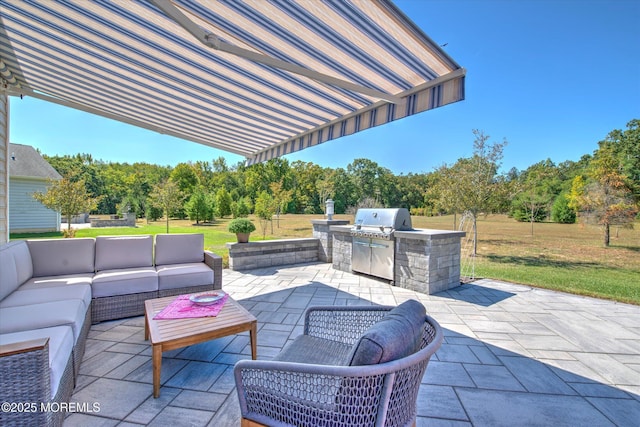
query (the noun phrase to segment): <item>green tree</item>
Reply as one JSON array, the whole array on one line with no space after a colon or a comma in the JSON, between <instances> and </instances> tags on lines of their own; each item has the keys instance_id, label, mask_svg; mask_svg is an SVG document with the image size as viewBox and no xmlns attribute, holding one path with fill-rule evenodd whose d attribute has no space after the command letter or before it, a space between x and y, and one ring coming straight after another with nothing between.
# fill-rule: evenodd
<instances>
[{"instance_id":1,"label":"green tree","mask_svg":"<svg viewBox=\"0 0 640 427\"><path fill-rule=\"evenodd\" d=\"M282 190L292 190L290 199L291 203L291 210L296 213L305 213L312 214L322 212L322 198L320 194L319 186L325 177L325 170L321 167L311 162L296 161L291 164L290 175L291 186L289 187L288 181L280 180Z\"/></svg>"},{"instance_id":2,"label":"green tree","mask_svg":"<svg viewBox=\"0 0 640 427\"><path fill-rule=\"evenodd\" d=\"M442 195L438 205L450 208L455 212L468 212L472 215L473 227L473 255L477 255L477 218L480 213L488 214L494 212L502 205L505 194L505 187L504 180L499 179L498 172L503 153L503 149L507 142L488 144L489 136L478 130L472 130L475 136L474 145L474 153L472 157L459 159L452 167L442 167L441 178L437 181L434 193Z\"/></svg>"},{"instance_id":3,"label":"green tree","mask_svg":"<svg viewBox=\"0 0 640 427\"><path fill-rule=\"evenodd\" d=\"M73 181L66 176L59 180L49 180L46 192L35 192L31 196L46 207L61 213L66 219L68 226L68 230L71 231L71 218L76 215L94 210L97 206L98 199L90 196L87 191L84 180Z\"/></svg>"},{"instance_id":4,"label":"green tree","mask_svg":"<svg viewBox=\"0 0 640 427\"><path fill-rule=\"evenodd\" d=\"M186 195L191 195L191 194L199 183L196 171L192 164L188 163L179 163L172 169L170 176L170 180L175 183L180 191Z\"/></svg>"},{"instance_id":5,"label":"green tree","mask_svg":"<svg viewBox=\"0 0 640 427\"><path fill-rule=\"evenodd\" d=\"M328 171L323 178L319 179L316 183L316 188L318 192L321 210L326 214L326 201L334 196L334 192L335 193L333 180L331 178L335 171Z\"/></svg>"},{"instance_id":6,"label":"green tree","mask_svg":"<svg viewBox=\"0 0 640 427\"><path fill-rule=\"evenodd\" d=\"M330 174L329 179L332 185L334 191L333 196L335 213L341 214L346 212L349 206L354 206L358 200L357 190L352 178L344 168L337 168Z\"/></svg>"},{"instance_id":7,"label":"green tree","mask_svg":"<svg viewBox=\"0 0 640 427\"><path fill-rule=\"evenodd\" d=\"M246 217L250 214L250 209L246 202L244 198L240 198L234 205L233 214L235 218L239 218Z\"/></svg>"},{"instance_id":8,"label":"green tree","mask_svg":"<svg viewBox=\"0 0 640 427\"><path fill-rule=\"evenodd\" d=\"M549 158L531 166L520 175L520 192L514 201L514 208L512 212L514 218L521 221L526 220L531 222L531 235L534 235L534 222L540 222L548 216L550 205L559 191L558 171L554 163Z\"/></svg>"},{"instance_id":9,"label":"green tree","mask_svg":"<svg viewBox=\"0 0 640 427\"><path fill-rule=\"evenodd\" d=\"M360 158L355 160L347 166L347 171L353 178L358 194L358 200L365 198L371 198L375 199L377 203L387 206L395 205L398 194L391 171L368 159Z\"/></svg>"},{"instance_id":10,"label":"green tree","mask_svg":"<svg viewBox=\"0 0 640 427\"><path fill-rule=\"evenodd\" d=\"M210 198L207 195L203 187L199 185L195 190L185 205L185 209L190 219L195 220L197 225L202 220L206 221L213 217L212 213L213 209Z\"/></svg>"},{"instance_id":11,"label":"green tree","mask_svg":"<svg viewBox=\"0 0 640 427\"><path fill-rule=\"evenodd\" d=\"M563 193L556 197L552 207L551 216L552 221L560 223L569 224L575 223L576 219L576 214L574 210L570 208L569 204L569 200L566 194Z\"/></svg>"},{"instance_id":12,"label":"green tree","mask_svg":"<svg viewBox=\"0 0 640 427\"><path fill-rule=\"evenodd\" d=\"M638 212L638 206L635 200L628 176L623 173L625 169L621 162L621 157L617 156L614 147L606 143L600 145L591 162L588 174L590 179L585 187L584 195L580 200L580 216L588 222L598 224L602 227L603 235L603 244L608 247L610 243L610 226L615 225L626 227L633 227L633 223Z\"/></svg>"},{"instance_id":13,"label":"green tree","mask_svg":"<svg viewBox=\"0 0 640 427\"><path fill-rule=\"evenodd\" d=\"M582 175L578 175L573 178L571 183L571 187L569 192L566 196L568 203L568 207L573 210L575 214L577 214L584 202L584 194L586 182Z\"/></svg>"},{"instance_id":14,"label":"green tree","mask_svg":"<svg viewBox=\"0 0 640 427\"><path fill-rule=\"evenodd\" d=\"M256 200L254 213L259 218L261 226L263 233L263 239L266 238L266 231L268 223L272 222L272 219L275 212L275 204L273 199L270 194L266 191L262 191Z\"/></svg>"},{"instance_id":15,"label":"green tree","mask_svg":"<svg viewBox=\"0 0 640 427\"><path fill-rule=\"evenodd\" d=\"M221 218L232 214L232 198L224 186L217 191L215 201L217 215Z\"/></svg>"},{"instance_id":16,"label":"green tree","mask_svg":"<svg viewBox=\"0 0 640 427\"><path fill-rule=\"evenodd\" d=\"M149 196L150 204L162 210L166 218L166 232L169 233L169 223L171 215L178 210L182 208L183 202L185 197L183 192L178 187L176 183L168 180L158 184L155 186Z\"/></svg>"},{"instance_id":17,"label":"green tree","mask_svg":"<svg viewBox=\"0 0 640 427\"><path fill-rule=\"evenodd\" d=\"M286 212L286 206L291 198L292 194L292 191L283 189L283 181L278 181L280 182L275 182L270 185L270 189L272 193L273 202L275 207L275 213L277 220L277 225L279 229L279 224L280 214Z\"/></svg>"},{"instance_id":18,"label":"green tree","mask_svg":"<svg viewBox=\"0 0 640 427\"><path fill-rule=\"evenodd\" d=\"M457 229L456 216L459 213L454 184L457 178L453 168L445 164L436 169L432 174L433 180L433 185L427 189L425 196L425 204L431 206L433 214L440 213L444 214L453 213L453 230Z\"/></svg>"},{"instance_id":19,"label":"green tree","mask_svg":"<svg viewBox=\"0 0 640 427\"><path fill-rule=\"evenodd\" d=\"M618 161L619 173L625 177L626 185L631 191L633 199L637 202L640 198L640 119L634 119L627 123L627 129L623 131L621 130L615 130L609 133L604 141L599 142L600 148L607 146Z\"/></svg>"}]
</instances>

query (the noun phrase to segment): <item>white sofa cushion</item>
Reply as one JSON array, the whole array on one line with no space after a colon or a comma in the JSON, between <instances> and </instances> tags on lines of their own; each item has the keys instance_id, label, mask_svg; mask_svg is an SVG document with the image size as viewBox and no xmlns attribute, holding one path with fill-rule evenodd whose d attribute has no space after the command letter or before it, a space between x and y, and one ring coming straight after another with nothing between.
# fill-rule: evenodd
<instances>
[{"instance_id":1,"label":"white sofa cushion","mask_svg":"<svg viewBox=\"0 0 640 427\"><path fill-rule=\"evenodd\" d=\"M15 247L12 248L12 251L16 264L18 279L19 284L22 284L33 276L33 266L31 257L29 249L25 241L17 241Z\"/></svg>"},{"instance_id":2,"label":"white sofa cushion","mask_svg":"<svg viewBox=\"0 0 640 427\"><path fill-rule=\"evenodd\" d=\"M59 326L57 327L45 328L4 334L0 334L0 344L5 345L25 341L45 338L49 338L49 360L51 387L51 398L55 397L63 374L66 366L71 355L74 344L74 337L71 326Z\"/></svg>"},{"instance_id":3,"label":"white sofa cushion","mask_svg":"<svg viewBox=\"0 0 640 427\"><path fill-rule=\"evenodd\" d=\"M24 289L24 284L0 302L0 308L44 303L54 301L60 301L77 299L83 301L85 310L89 308L91 301L91 286L87 284L81 285L69 285L53 287L44 287L39 289L29 288Z\"/></svg>"},{"instance_id":4,"label":"white sofa cushion","mask_svg":"<svg viewBox=\"0 0 640 427\"><path fill-rule=\"evenodd\" d=\"M72 239L50 239L28 240L27 243L31 255L33 266L33 277L68 275L94 272L95 248L95 240L92 238L74 238Z\"/></svg>"},{"instance_id":5,"label":"white sofa cushion","mask_svg":"<svg viewBox=\"0 0 640 427\"><path fill-rule=\"evenodd\" d=\"M4 298L33 276L33 268L30 253L26 242L22 240L6 243L0 247L0 300Z\"/></svg>"},{"instance_id":6,"label":"white sofa cushion","mask_svg":"<svg viewBox=\"0 0 640 427\"><path fill-rule=\"evenodd\" d=\"M74 300L55 301L30 305L26 305L10 307L3 307L0 311L0 334L18 332L58 326L69 326L73 329L74 343L76 342L80 334L86 315L86 309L83 301L79 299L72 299Z\"/></svg>"},{"instance_id":7,"label":"white sofa cushion","mask_svg":"<svg viewBox=\"0 0 640 427\"><path fill-rule=\"evenodd\" d=\"M153 267L153 239L150 234L145 236L100 236L96 237L95 268L96 272L107 270L124 269L138 267Z\"/></svg>"},{"instance_id":8,"label":"white sofa cushion","mask_svg":"<svg viewBox=\"0 0 640 427\"><path fill-rule=\"evenodd\" d=\"M193 286L209 285L213 286L214 271L202 262L197 263L179 264L164 265L155 267L158 273L158 286L159 290L172 289Z\"/></svg>"},{"instance_id":9,"label":"white sofa cushion","mask_svg":"<svg viewBox=\"0 0 640 427\"><path fill-rule=\"evenodd\" d=\"M20 290L33 289L38 289L60 287L75 285L85 285L90 286L94 275L94 273L87 273L83 274L58 276L35 277L22 284L19 288Z\"/></svg>"},{"instance_id":10,"label":"white sofa cushion","mask_svg":"<svg viewBox=\"0 0 640 427\"><path fill-rule=\"evenodd\" d=\"M130 268L100 271L94 277L92 283L92 290L93 298L105 297L156 291L158 290L158 276L154 267L145 267L141 268Z\"/></svg>"},{"instance_id":11,"label":"white sofa cushion","mask_svg":"<svg viewBox=\"0 0 640 427\"><path fill-rule=\"evenodd\" d=\"M14 244L10 243L0 247L0 300L3 299L12 292L16 290L20 284L18 281L18 277L17 270L12 248Z\"/></svg>"},{"instance_id":12,"label":"white sofa cushion","mask_svg":"<svg viewBox=\"0 0 640 427\"><path fill-rule=\"evenodd\" d=\"M194 234L160 234L156 235L155 250L155 265L178 264L204 262L204 235L200 233Z\"/></svg>"}]
</instances>

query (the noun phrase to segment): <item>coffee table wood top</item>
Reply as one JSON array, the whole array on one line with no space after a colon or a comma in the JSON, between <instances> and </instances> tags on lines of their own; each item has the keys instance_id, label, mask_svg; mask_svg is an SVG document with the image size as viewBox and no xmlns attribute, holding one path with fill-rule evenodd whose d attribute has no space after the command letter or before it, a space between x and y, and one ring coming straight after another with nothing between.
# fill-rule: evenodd
<instances>
[{"instance_id":1,"label":"coffee table wood top","mask_svg":"<svg viewBox=\"0 0 640 427\"><path fill-rule=\"evenodd\" d=\"M154 398L159 396L161 360L161 353L167 351L246 331L250 332L252 359L257 359L257 319L236 301L229 296L223 307L217 316L213 317L178 319L155 320L152 318L178 297L175 296L145 300L145 340L150 338L153 351Z\"/></svg>"}]
</instances>

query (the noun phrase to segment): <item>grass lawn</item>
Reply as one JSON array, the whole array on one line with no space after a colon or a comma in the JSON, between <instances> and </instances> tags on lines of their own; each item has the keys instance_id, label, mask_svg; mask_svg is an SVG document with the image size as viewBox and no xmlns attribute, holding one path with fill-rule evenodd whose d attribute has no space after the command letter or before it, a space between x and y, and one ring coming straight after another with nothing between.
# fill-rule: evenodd
<instances>
[{"instance_id":1,"label":"grass lawn","mask_svg":"<svg viewBox=\"0 0 640 427\"><path fill-rule=\"evenodd\" d=\"M475 277L492 278L544 288L603 298L640 305L640 223L632 230L611 228L611 247L603 248L601 229L594 226L575 224L535 223L532 236L530 223L519 223L503 215L493 215L478 219L478 255L475 259ZM228 252L224 244L235 241L235 235L227 231L227 224L231 219L223 218L210 225L196 225L189 221L170 220L170 233L202 232L205 237L205 247L224 257L225 267L228 263ZM272 239L312 236L311 219L320 219L321 215L282 215L279 223L275 220L267 226L266 239ZM166 232L166 223L162 221L148 223L142 219L136 228L115 228L81 229L77 231L77 237L94 237L98 235L155 234ZM427 217L412 216L413 227L418 228L453 229L453 216ZM42 237L60 237L61 233L11 235L11 239ZM258 220L250 216L258 228L251 236L251 240L263 240L263 232ZM335 219L354 219L348 215L336 215Z\"/></svg>"}]
</instances>

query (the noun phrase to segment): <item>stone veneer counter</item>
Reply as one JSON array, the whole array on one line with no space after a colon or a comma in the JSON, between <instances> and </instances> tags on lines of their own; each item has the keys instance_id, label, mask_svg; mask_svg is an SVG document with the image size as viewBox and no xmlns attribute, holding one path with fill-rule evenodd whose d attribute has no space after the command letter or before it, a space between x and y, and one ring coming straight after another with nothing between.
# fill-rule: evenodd
<instances>
[{"instance_id":1,"label":"stone veneer counter","mask_svg":"<svg viewBox=\"0 0 640 427\"><path fill-rule=\"evenodd\" d=\"M409 231L395 231L395 260L394 285L428 294L440 292L460 285L460 268L461 238L465 236L466 232L428 229L417 229ZM351 272L351 262L352 240L350 233L351 226L338 225L330 227L333 237L333 267L338 270Z\"/></svg>"}]
</instances>

